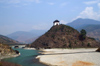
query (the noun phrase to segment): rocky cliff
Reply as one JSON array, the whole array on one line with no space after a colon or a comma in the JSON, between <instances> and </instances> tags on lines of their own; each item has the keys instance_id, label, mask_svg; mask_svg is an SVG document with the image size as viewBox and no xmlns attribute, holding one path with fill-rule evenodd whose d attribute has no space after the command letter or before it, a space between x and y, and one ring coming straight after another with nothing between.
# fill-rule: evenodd
<instances>
[{"instance_id":1,"label":"rocky cliff","mask_svg":"<svg viewBox=\"0 0 100 66\"><path fill-rule=\"evenodd\" d=\"M86 36L85 40L80 40L79 35L80 37L80 33L76 30L73 28L69 26L64 25L60 24L62 25L59 25L51 27L51 29L43 35L40 37L35 41L31 44L29 45L30 47L41 48L67 48L71 47L69 48L82 47L98 47L100 44L93 39L89 37Z\"/></svg>"}]
</instances>

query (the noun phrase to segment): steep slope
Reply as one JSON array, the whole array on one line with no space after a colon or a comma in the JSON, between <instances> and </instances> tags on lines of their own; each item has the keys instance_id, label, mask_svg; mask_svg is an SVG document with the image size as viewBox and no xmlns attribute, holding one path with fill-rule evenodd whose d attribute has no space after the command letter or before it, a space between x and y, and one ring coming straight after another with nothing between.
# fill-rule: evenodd
<instances>
[{"instance_id":1,"label":"steep slope","mask_svg":"<svg viewBox=\"0 0 100 66\"><path fill-rule=\"evenodd\" d=\"M77 29L79 32L81 29L85 29L87 32L87 36L95 38L96 40L100 42L100 25L88 25Z\"/></svg>"},{"instance_id":2,"label":"steep slope","mask_svg":"<svg viewBox=\"0 0 100 66\"><path fill-rule=\"evenodd\" d=\"M0 36L0 43L7 44L19 44L19 42L11 39L5 36L1 35Z\"/></svg>"},{"instance_id":3,"label":"steep slope","mask_svg":"<svg viewBox=\"0 0 100 66\"><path fill-rule=\"evenodd\" d=\"M86 39L82 41L82 40L79 39L80 33L76 30L73 28L69 26L63 25L59 25L51 27L51 29L43 35L36 40L36 41L29 45L30 47L41 48L66 48L71 47L69 48L74 47L97 47L99 43L97 42L93 39L86 37Z\"/></svg>"},{"instance_id":4,"label":"steep slope","mask_svg":"<svg viewBox=\"0 0 100 66\"><path fill-rule=\"evenodd\" d=\"M80 18L78 19L77 19L73 21L72 22L67 24L68 25L76 29L82 27L86 26L87 25L93 24L96 25L100 24L100 21L95 20L91 19L84 19Z\"/></svg>"}]
</instances>

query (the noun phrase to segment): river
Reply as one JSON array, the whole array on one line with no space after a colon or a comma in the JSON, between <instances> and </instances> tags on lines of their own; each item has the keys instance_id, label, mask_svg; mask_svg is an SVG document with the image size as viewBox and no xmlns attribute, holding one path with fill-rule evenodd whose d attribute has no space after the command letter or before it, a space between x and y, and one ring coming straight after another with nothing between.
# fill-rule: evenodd
<instances>
[{"instance_id":1,"label":"river","mask_svg":"<svg viewBox=\"0 0 100 66\"><path fill-rule=\"evenodd\" d=\"M38 52L40 51L36 50L32 50L20 49L15 49L13 50L17 50L22 54L20 56L13 58L9 58L2 60L5 61L10 62L22 65L23 66L47 66L43 64L42 64L38 62L37 63L37 59L36 61L35 58L39 53Z\"/></svg>"}]
</instances>

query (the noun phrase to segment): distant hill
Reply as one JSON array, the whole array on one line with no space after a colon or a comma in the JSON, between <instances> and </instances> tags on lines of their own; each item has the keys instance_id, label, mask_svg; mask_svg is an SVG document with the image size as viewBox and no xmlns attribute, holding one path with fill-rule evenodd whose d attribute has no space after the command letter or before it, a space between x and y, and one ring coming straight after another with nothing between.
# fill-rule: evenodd
<instances>
[{"instance_id":1,"label":"distant hill","mask_svg":"<svg viewBox=\"0 0 100 66\"><path fill-rule=\"evenodd\" d=\"M78 31L73 28L69 26L63 25L59 25L51 27L51 29L43 35L36 40L31 44L30 43L29 47L42 48L61 48L76 47L98 47L99 45L100 44L93 39L89 37L85 37L87 38L84 40L80 40L80 36L79 38L80 34Z\"/></svg>"},{"instance_id":2,"label":"distant hill","mask_svg":"<svg viewBox=\"0 0 100 66\"><path fill-rule=\"evenodd\" d=\"M0 36L0 43L3 44L19 44L19 42L11 39L5 36L1 35Z\"/></svg>"},{"instance_id":3,"label":"distant hill","mask_svg":"<svg viewBox=\"0 0 100 66\"><path fill-rule=\"evenodd\" d=\"M35 37L35 35L29 32L22 31L19 31L15 32L11 34L7 35L9 37L13 39L23 43L28 39Z\"/></svg>"},{"instance_id":4,"label":"distant hill","mask_svg":"<svg viewBox=\"0 0 100 66\"><path fill-rule=\"evenodd\" d=\"M85 29L87 32L87 36L95 38L96 40L100 42L100 21L95 20L91 19L84 19L80 18L78 19L77 19L73 21L72 22L67 24L68 25L69 25L74 28L78 30L79 32L81 29Z\"/></svg>"},{"instance_id":5,"label":"distant hill","mask_svg":"<svg viewBox=\"0 0 100 66\"><path fill-rule=\"evenodd\" d=\"M44 32L45 34L45 31L41 30L33 30L29 32L22 31L18 31L11 34L7 35L9 37L22 43L29 43L33 42L36 38L37 37L41 36Z\"/></svg>"},{"instance_id":6,"label":"distant hill","mask_svg":"<svg viewBox=\"0 0 100 66\"><path fill-rule=\"evenodd\" d=\"M39 37L35 37L25 40L24 42L29 44L33 42L38 38L40 37L38 36Z\"/></svg>"},{"instance_id":7,"label":"distant hill","mask_svg":"<svg viewBox=\"0 0 100 66\"><path fill-rule=\"evenodd\" d=\"M95 20L91 19L85 19L79 18L75 20L70 23L66 24L76 29L82 27L93 24L93 25L97 25L100 24L100 21Z\"/></svg>"},{"instance_id":8,"label":"distant hill","mask_svg":"<svg viewBox=\"0 0 100 66\"><path fill-rule=\"evenodd\" d=\"M88 25L77 29L79 32L81 29L85 29L87 32L87 36L95 38L96 40L100 42L100 25Z\"/></svg>"}]
</instances>

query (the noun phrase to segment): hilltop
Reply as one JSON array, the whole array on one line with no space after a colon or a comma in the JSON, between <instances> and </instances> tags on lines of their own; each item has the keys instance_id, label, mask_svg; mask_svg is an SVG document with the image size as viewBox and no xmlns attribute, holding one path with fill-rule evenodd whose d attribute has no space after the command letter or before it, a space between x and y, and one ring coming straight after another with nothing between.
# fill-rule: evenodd
<instances>
[{"instance_id":1,"label":"hilltop","mask_svg":"<svg viewBox=\"0 0 100 66\"><path fill-rule=\"evenodd\" d=\"M69 26L67 26L62 24L60 25L53 26L49 29L51 30L49 30L43 35L36 40L31 44L29 45L30 47L41 48L70 48L68 47L72 48L73 46L73 48L78 47L98 47L99 45L99 43L95 41L95 40L91 38L86 36L86 39L85 40L81 40L79 39L80 33L75 29Z\"/></svg>"}]
</instances>

